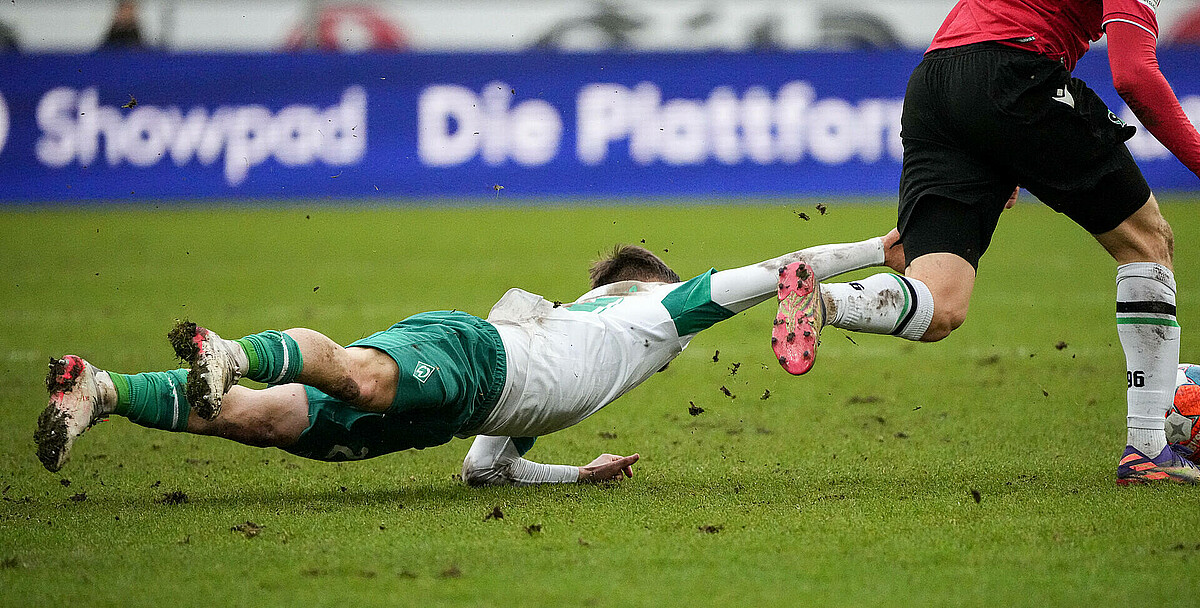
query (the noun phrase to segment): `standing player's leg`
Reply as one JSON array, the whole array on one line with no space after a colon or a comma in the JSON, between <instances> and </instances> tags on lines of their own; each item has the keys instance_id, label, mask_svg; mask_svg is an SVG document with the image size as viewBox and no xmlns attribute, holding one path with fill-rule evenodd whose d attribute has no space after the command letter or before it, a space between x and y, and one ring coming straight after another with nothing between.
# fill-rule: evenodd
<instances>
[{"instance_id":1,"label":"standing player's leg","mask_svg":"<svg viewBox=\"0 0 1200 608\"><path fill-rule=\"evenodd\" d=\"M61 359L52 360L46 382L50 395L48 405L39 418L35 439L38 457L49 471L57 471L68 461L75 440L90 427L112 415L122 416L141 426L163 430L224 437L244 444L262 447L285 447L296 441L308 426L308 402L303 386L296 384L278 386L258 391L234 386L226 396L223 415L216 421L204 420L191 411L185 395L186 369L128 375L100 370L78 356L68 355Z\"/></svg>"},{"instance_id":2,"label":"standing player's leg","mask_svg":"<svg viewBox=\"0 0 1200 608\"><path fill-rule=\"evenodd\" d=\"M281 332L272 330L234 340L224 340L214 332L190 322L180 322L168 335L178 356L190 365L187 386L187 401L201 418L213 420L221 410L223 395L242 377L273 385L297 382L314 387L347 404L368 411L382 411L391 406L397 385L398 369L394 359L374 348L344 348L319 332L299 327Z\"/></svg>"},{"instance_id":3,"label":"standing player's leg","mask_svg":"<svg viewBox=\"0 0 1200 608\"><path fill-rule=\"evenodd\" d=\"M1154 197L1150 196L1143 206L1114 229L1094 235L1117 262L1117 331L1125 354L1127 371L1127 444L1118 468L1118 482L1125 483L1159 480L1168 480L1195 483L1200 480L1200 471L1166 442L1164 419L1173 402L1180 345L1180 327L1176 318L1176 284L1173 272L1173 236L1169 225L1162 216Z\"/></svg>"}]
</instances>

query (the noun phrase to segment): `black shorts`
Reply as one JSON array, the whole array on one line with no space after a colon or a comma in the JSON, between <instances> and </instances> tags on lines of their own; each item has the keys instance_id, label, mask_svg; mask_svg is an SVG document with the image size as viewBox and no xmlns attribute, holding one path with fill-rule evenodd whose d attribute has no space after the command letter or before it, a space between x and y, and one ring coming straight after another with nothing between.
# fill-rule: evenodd
<instances>
[{"instance_id":1,"label":"black shorts","mask_svg":"<svg viewBox=\"0 0 1200 608\"><path fill-rule=\"evenodd\" d=\"M1018 184L1095 235L1116 227L1149 200L1150 189L1124 144L1136 131L1121 121L1083 81L1073 78L1060 63L1039 54L990 42L929 52L911 75L905 97L901 133L904 147L898 225L908 261L927 253L948 252L960 255L975 266L988 245L1005 203Z\"/></svg>"}]
</instances>

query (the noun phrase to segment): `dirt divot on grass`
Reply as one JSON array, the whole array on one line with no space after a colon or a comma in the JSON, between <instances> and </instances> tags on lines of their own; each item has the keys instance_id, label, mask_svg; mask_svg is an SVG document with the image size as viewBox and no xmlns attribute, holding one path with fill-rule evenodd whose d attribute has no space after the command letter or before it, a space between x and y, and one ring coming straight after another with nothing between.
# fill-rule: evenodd
<instances>
[{"instance_id":1,"label":"dirt divot on grass","mask_svg":"<svg viewBox=\"0 0 1200 608\"><path fill-rule=\"evenodd\" d=\"M254 538L260 535L265 528L266 527L250 521L245 522L231 527L231 531L241 533L248 539Z\"/></svg>"},{"instance_id":2,"label":"dirt divot on grass","mask_svg":"<svg viewBox=\"0 0 1200 608\"><path fill-rule=\"evenodd\" d=\"M156 503L166 505L179 505L189 502L189 498L186 493L180 490L173 491L164 493L160 498L155 501Z\"/></svg>"}]
</instances>

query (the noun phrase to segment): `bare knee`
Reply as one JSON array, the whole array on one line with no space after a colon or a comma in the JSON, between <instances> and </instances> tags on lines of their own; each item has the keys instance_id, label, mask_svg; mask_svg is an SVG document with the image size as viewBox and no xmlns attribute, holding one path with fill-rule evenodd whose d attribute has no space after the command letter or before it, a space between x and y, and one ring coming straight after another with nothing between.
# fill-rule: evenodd
<instances>
[{"instance_id":1,"label":"bare knee","mask_svg":"<svg viewBox=\"0 0 1200 608\"><path fill-rule=\"evenodd\" d=\"M920 340L926 342L935 342L945 338L965 322L974 285L975 269L965 258L952 253L934 253L921 256L914 260L907 270L907 276L921 281L929 290L933 300L933 311L930 323Z\"/></svg>"},{"instance_id":2,"label":"bare knee","mask_svg":"<svg viewBox=\"0 0 1200 608\"><path fill-rule=\"evenodd\" d=\"M1096 235L1097 239L1119 264L1138 262L1154 262L1171 268L1173 264L1174 242L1173 232L1167 220L1162 216L1156 201L1152 195L1140 209L1111 231Z\"/></svg>"},{"instance_id":3,"label":"bare knee","mask_svg":"<svg viewBox=\"0 0 1200 608\"><path fill-rule=\"evenodd\" d=\"M1130 241L1136 246L1137 256L1144 259L1137 261L1149 261L1171 266L1173 261L1174 245L1173 230L1168 222L1157 210L1157 204L1154 204L1155 214L1137 227L1137 235Z\"/></svg>"},{"instance_id":4,"label":"bare knee","mask_svg":"<svg viewBox=\"0 0 1200 608\"><path fill-rule=\"evenodd\" d=\"M345 397L333 395L361 409L368 411L384 411L392 405L396 392L399 370L395 360L385 353L374 348L352 347L346 349L350 359L349 369L346 378Z\"/></svg>"},{"instance_id":5,"label":"bare knee","mask_svg":"<svg viewBox=\"0 0 1200 608\"><path fill-rule=\"evenodd\" d=\"M935 300L934 313L929 327L923 335L920 341L927 342L934 342L942 340L964 323L967 315L966 307L954 306L942 306Z\"/></svg>"},{"instance_id":6,"label":"bare knee","mask_svg":"<svg viewBox=\"0 0 1200 608\"><path fill-rule=\"evenodd\" d=\"M356 379L349 374L337 377L331 380L327 386L323 387L329 395L341 401L352 404L358 404L362 397L362 392Z\"/></svg>"}]
</instances>

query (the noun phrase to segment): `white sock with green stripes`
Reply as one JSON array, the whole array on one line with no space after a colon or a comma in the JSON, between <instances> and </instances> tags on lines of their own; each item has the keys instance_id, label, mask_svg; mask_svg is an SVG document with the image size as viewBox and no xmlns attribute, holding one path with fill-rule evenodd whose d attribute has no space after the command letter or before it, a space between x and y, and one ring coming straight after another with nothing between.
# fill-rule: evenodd
<instances>
[{"instance_id":1,"label":"white sock with green stripes","mask_svg":"<svg viewBox=\"0 0 1200 608\"><path fill-rule=\"evenodd\" d=\"M1175 390L1180 343L1180 328L1176 319L1176 284L1172 271L1162 265L1146 262L1119 265L1117 275L1117 330L1125 354L1127 366L1127 411L1128 443L1150 457L1158 455L1165 446L1164 419L1172 404Z\"/></svg>"},{"instance_id":2,"label":"white sock with green stripes","mask_svg":"<svg viewBox=\"0 0 1200 608\"><path fill-rule=\"evenodd\" d=\"M896 335L912 341L920 340L932 320L934 303L929 289L919 280L883 272L855 282L822 284L821 288L826 307L826 324L841 328L860 332Z\"/></svg>"}]
</instances>

